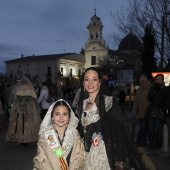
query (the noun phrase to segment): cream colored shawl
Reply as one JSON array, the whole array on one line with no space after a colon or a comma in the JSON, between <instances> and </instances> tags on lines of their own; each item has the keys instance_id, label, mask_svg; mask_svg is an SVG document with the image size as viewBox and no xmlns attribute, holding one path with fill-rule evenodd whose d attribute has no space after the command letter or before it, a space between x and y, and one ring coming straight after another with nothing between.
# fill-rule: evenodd
<instances>
[{"instance_id":1,"label":"cream colored shawl","mask_svg":"<svg viewBox=\"0 0 170 170\"><path fill-rule=\"evenodd\" d=\"M30 96L36 99L37 99L37 94L33 85L29 79L27 77L23 75L21 79L17 82L16 90L14 96Z\"/></svg>"}]
</instances>

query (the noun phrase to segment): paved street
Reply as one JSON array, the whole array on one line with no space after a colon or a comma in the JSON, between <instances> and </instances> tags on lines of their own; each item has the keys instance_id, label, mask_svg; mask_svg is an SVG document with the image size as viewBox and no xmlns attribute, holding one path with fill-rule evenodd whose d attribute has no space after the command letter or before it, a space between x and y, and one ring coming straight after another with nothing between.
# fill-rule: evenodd
<instances>
[{"instance_id":1,"label":"paved street","mask_svg":"<svg viewBox=\"0 0 170 170\"><path fill-rule=\"evenodd\" d=\"M33 166L33 157L35 156L36 152L36 143L32 143L31 142L30 147L25 148L19 144L18 143L8 142L5 141L5 137L7 129L7 123L6 121L6 125L4 129L0 131L0 169L3 170L31 170Z\"/></svg>"},{"instance_id":2,"label":"paved street","mask_svg":"<svg viewBox=\"0 0 170 170\"><path fill-rule=\"evenodd\" d=\"M160 153L159 154L150 156L146 155L147 150L147 146L145 147L138 147L140 154L141 152L142 159L145 165L148 170L170 170L170 145L168 149L169 149L169 154L168 152L164 152L163 150L163 146L162 145L162 149ZM125 108L125 114L127 118L127 121L129 125L129 128L132 129L132 123L131 114L131 110L129 108ZM139 126L137 122L137 124L135 130L135 138L136 136L136 135L138 131Z\"/></svg>"},{"instance_id":3,"label":"paved street","mask_svg":"<svg viewBox=\"0 0 170 170\"><path fill-rule=\"evenodd\" d=\"M32 143L31 142L30 147L25 148L19 144L11 142L7 142L5 141L5 137L8 125L8 121L7 123L6 121L5 126L1 131L0 129L0 170L31 170L33 166L33 157L35 156L36 152L36 143ZM146 155L146 147L140 148L139 149L139 150L141 154L143 161L145 164L148 170L169 170L170 168L170 158L168 158L169 154L164 152L161 152L161 153L157 155L151 156L150 157ZM130 110L127 109L126 108L125 113L127 116L127 120L129 124L130 129L131 127ZM138 128L139 127L136 127L136 132Z\"/></svg>"}]
</instances>

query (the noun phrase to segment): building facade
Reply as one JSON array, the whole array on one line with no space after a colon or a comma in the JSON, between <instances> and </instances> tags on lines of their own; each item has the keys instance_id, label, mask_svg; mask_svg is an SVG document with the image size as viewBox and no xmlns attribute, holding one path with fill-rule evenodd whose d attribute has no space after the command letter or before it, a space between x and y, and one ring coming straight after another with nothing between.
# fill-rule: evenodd
<instances>
[{"instance_id":1,"label":"building facade","mask_svg":"<svg viewBox=\"0 0 170 170\"><path fill-rule=\"evenodd\" d=\"M22 57L17 59L6 61L6 72L7 76L8 76L15 80L20 78L23 75L27 75L31 76L31 79L36 79L35 81L41 82L46 80L46 79L50 77L52 81L53 82L57 82L58 78L61 77L80 76L83 70L84 66L85 58L84 60L84 55L73 53L66 53L62 54L47 55L35 56L26 56L28 57L20 56Z\"/></svg>"}]
</instances>

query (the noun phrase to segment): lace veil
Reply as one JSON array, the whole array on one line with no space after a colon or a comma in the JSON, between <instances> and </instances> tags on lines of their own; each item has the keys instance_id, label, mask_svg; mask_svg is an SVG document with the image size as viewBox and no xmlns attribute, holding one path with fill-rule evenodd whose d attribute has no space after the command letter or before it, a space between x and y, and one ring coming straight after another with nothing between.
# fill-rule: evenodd
<instances>
[{"instance_id":1,"label":"lace veil","mask_svg":"<svg viewBox=\"0 0 170 170\"><path fill-rule=\"evenodd\" d=\"M65 101L69 107L71 111L70 113L70 117L69 121L68 126L71 126L76 128L78 124L78 119L75 115L69 104L63 99L60 99L58 100L51 105L48 110L41 124L39 132L39 135L48 127L52 124L51 119L51 113L55 104L60 101Z\"/></svg>"}]
</instances>

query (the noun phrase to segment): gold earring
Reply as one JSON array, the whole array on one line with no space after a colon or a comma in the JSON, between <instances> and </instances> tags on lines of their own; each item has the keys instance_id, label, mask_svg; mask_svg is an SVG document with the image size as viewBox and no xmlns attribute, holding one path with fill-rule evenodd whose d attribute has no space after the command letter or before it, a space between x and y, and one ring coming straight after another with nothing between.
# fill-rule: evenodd
<instances>
[{"instance_id":1,"label":"gold earring","mask_svg":"<svg viewBox=\"0 0 170 170\"><path fill-rule=\"evenodd\" d=\"M84 86L84 91L86 91L85 87Z\"/></svg>"}]
</instances>

